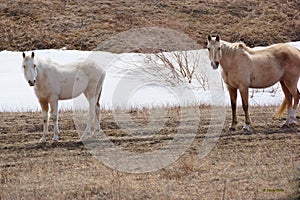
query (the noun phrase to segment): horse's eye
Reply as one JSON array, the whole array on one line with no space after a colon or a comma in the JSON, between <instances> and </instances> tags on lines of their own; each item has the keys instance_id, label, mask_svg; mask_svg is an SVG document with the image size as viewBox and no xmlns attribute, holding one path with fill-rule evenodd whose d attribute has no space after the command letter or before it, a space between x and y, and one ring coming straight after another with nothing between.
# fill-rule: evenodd
<instances>
[{"instance_id":1,"label":"horse's eye","mask_svg":"<svg viewBox=\"0 0 300 200\"><path fill-rule=\"evenodd\" d=\"M36 68L36 65L34 63L34 68Z\"/></svg>"},{"instance_id":2,"label":"horse's eye","mask_svg":"<svg viewBox=\"0 0 300 200\"><path fill-rule=\"evenodd\" d=\"M222 50L220 49L222 48L218 47L218 51Z\"/></svg>"},{"instance_id":3,"label":"horse's eye","mask_svg":"<svg viewBox=\"0 0 300 200\"><path fill-rule=\"evenodd\" d=\"M25 69L25 65L23 65L24 70Z\"/></svg>"}]
</instances>

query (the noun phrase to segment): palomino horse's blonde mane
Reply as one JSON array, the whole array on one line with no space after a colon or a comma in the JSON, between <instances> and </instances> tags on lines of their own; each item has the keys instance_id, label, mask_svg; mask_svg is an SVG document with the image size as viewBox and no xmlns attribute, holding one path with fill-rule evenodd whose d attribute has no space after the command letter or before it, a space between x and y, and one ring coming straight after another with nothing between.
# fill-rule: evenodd
<instances>
[{"instance_id":1,"label":"palomino horse's blonde mane","mask_svg":"<svg viewBox=\"0 0 300 200\"><path fill-rule=\"evenodd\" d=\"M251 52L251 49L248 47L247 47L245 43L241 42L230 43L225 41L221 41L222 54L227 54L225 55L231 56L236 55L236 53L237 51L242 49L243 50L248 51L246 52Z\"/></svg>"}]
</instances>

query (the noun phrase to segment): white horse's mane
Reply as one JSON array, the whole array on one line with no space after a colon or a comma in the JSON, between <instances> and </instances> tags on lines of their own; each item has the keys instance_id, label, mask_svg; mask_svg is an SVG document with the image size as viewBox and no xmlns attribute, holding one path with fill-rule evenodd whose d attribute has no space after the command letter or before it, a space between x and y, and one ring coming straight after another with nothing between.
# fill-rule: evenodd
<instances>
[{"instance_id":1,"label":"white horse's mane","mask_svg":"<svg viewBox=\"0 0 300 200\"><path fill-rule=\"evenodd\" d=\"M59 64L55 62L51 59L49 58L45 60L44 59L36 58L35 59L37 66L42 68L56 66L54 65L59 65Z\"/></svg>"}]
</instances>

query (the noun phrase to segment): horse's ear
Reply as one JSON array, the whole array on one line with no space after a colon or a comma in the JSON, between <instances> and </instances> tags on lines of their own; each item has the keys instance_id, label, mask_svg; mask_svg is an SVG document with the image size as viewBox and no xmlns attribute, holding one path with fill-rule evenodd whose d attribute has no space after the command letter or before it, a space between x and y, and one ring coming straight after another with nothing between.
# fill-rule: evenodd
<instances>
[{"instance_id":1,"label":"horse's ear","mask_svg":"<svg viewBox=\"0 0 300 200\"><path fill-rule=\"evenodd\" d=\"M22 54L23 58L27 57L26 56L24 52Z\"/></svg>"},{"instance_id":2,"label":"horse's ear","mask_svg":"<svg viewBox=\"0 0 300 200\"><path fill-rule=\"evenodd\" d=\"M35 56L34 52L32 52L31 57L34 58L34 54Z\"/></svg>"},{"instance_id":3,"label":"horse's ear","mask_svg":"<svg viewBox=\"0 0 300 200\"><path fill-rule=\"evenodd\" d=\"M220 36L218 34L216 37L216 41L219 42L220 40Z\"/></svg>"},{"instance_id":4,"label":"horse's ear","mask_svg":"<svg viewBox=\"0 0 300 200\"><path fill-rule=\"evenodd\" d=\"M211 42L211 36L209 34L207 38L209 42L210 40Z\"/></svg>"}]
</instances>

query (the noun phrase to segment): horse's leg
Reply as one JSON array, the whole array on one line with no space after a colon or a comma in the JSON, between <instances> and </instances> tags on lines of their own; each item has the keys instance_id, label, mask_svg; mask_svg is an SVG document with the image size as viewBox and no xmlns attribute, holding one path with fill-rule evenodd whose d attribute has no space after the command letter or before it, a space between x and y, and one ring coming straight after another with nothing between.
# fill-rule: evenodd
<instances>
[{"instance_id":1,"label":"horse's leg","mask_svg":"<svg viewBox=\"0 0 300 200\"><path fill-rule=\"evenodd\" d=\"M230 129L231 130L236 130L237 121L236 108L237 93L237 89L235 88L233 88L229 86L227 86L230 96L231 101L232 117L232 123Z\"/></svg>"},{"instance_id":2,"label":"horse's leg","mask_svg":"<svg viewBox=\"0 0 300 200\"><path fill-rule=\"evenodd\" d=\"M53 121L54 125L54 135L52 139L53 141L57 141L59 140L59 136L58 133L59 135L58 120L58 100L56 100L58 99L54 100L50 102L51 112L51 117Z\"/></svg>"},{"instance_id":3,"label":"horse's leg","mask_svg":"<svg viewBox=\"0 0 300 200\"><path fill-rule=\"evenodd\" d=\"M98 97L96 104L96 116L94 121L95 133L99 132L100 130L100 125L99 121L100 117L100 102L101 90L103 89L101 89L99 94Z\"/></svg>"},{"instance_id":4,"label":"horse's leg","mask_svg":"<svg viewBox=\"0 0 300 200\"><path fill-rule=\"evenodd\" d=\"M243 87L245 88L239 88L242 101L242 105L245 116L245 122L243 126L243 130L249 130L249 126L251 123L251 121L248 109L249 108L248 103L248 87Z\"/></svg>"},{"instance_id":5,"label":"horse's leg","mask_svg":"<svg viewBox=\"0 0 300 200\"><path fill-rule=\"evenodd\" d=\"M83 135L82 134L81 138L86 138L89 134L91 132L92 124L95 118L96 111L96 107L97 99L99 97L90 97L90 96L88 92L86 92L84 93L87 99L88 99L89 105L89 114L86 128Z\"/></svg>"},{"instance_id":6,"label":"horse's leg","mask_svg":"<svg viewBox=\"0 0 300 200\"><path fill-rule=\"evenodd\" d=\"M290 115L292 104L292 96L288 88L284 82L282 81L280 81L281 86L285 96L285 100L287 101L287 119L285 123L284 122L283 126L289 126L290 122Z\"/></svg>"},{"instance_id":7,"label":"horse's leg","mask_svg":"<svg viewBox=\"0 0 300 200\"><path fill-rule=\"evenodd\" d=\"M293 84L291 86L287 85L287 87L289 91L293 98L293 106L288 110L289 112L288 118L287 121L288 119L288 124L286 125L295 124L296 122L296 110L298 106L299 100L299 92L297 88L297 83Z\"/></svg>"},{"instance_id":8,"label":"horse's leg","mask_svg":"<svg viewBox=\"0 0 300 200\"><path fill-rule=\"evenodd\" d=\"M43 135L41 139L40 138L40 142L46 142L46 136L48 133L48 113L49 109L48 102L45 101L41 99L39 99L39 102L41 106L42 111L43 127Z\"/></svg>"}]
</instances>

